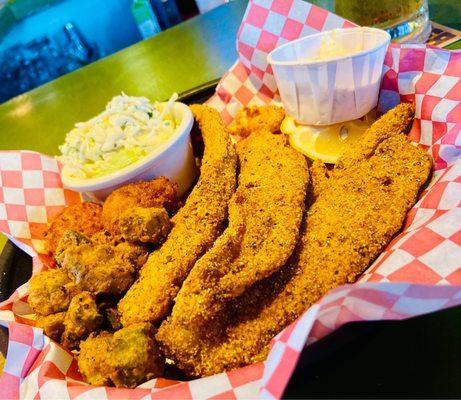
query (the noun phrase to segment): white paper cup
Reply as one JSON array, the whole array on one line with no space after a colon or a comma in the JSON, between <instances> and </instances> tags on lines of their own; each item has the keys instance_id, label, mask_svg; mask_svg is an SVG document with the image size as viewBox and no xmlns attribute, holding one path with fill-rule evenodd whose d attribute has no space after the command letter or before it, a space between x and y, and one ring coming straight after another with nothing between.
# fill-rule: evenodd
<instances>
[{"instance_id":1,"label":"white paper cup","mask_svg":"<svg viewBox=\"0 0 461 400\"><path fill-rule=\"evenodd\" d=\"M186 105L176 102L173 109L175 119L181 122L172 138L158 151L139 160L118 171L100 177L87 179L78 179L71 176L64 165L61 176L64 187L83 193L86 198L95 201L103 201L113 190L124 185L141 180L149 180L163 175L178 185L178 195L184 194L191 186L196 176L197 170L192 148L190 134L193 124L193 116L191 110Z\"/></svg>"},{"instance_id":2,"label":"white paper cup","mask_svg":"<svg viewBox=\"0 0 461 400\"><path fill-rule=\"evenodd\" d=\"M377 104L385 53L390 41L390 35L385 31L373 28L360 27L328 31L301 38L278 47L268 54L268 62L272 67L275 78L283 104L288 114L301 124L318 125L327 125L360 118L373 109ZM313 60L324 42L326 35L352 54L321 60Z\"/></svg>"}]
</instances>

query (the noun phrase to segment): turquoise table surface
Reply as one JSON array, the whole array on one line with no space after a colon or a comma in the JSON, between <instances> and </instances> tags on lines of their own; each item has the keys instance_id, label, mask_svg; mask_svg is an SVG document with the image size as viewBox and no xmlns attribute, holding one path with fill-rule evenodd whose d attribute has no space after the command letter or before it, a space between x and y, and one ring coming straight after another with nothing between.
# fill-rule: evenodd
<instances>
[{"instance_id":1,"label":"turquoise table surface","mask_svg":"<svg viewBox=\"0 0 461 400\"><path fill-rule=\"evenodd\" d=\"M182 92L218 78L230 67L237 57L235 46L236 33L247 4L246 0L235 0L159 34L85 67L61 77L36 89L12 99L0 105L0 150L25 149L38 151L49 154L58 154L58 145L62 142L66 132L78 121L86 120L101 111L110 98L122 91L130 95L141 95L160 100L168 98L173 92ZM439 23L461 29L461 8L458 0L430 0L430 8L431 18Z\"/></svg>"}]
</instances>

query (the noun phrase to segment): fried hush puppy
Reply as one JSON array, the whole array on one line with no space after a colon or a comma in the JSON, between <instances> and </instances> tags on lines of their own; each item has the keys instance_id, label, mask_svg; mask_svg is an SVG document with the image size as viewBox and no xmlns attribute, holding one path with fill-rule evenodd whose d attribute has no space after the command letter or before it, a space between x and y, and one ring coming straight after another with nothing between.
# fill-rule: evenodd
<instances>
[{"instance_id":1,"label":"fried hush puppy","mask_svg":"<svg viewBox=\"0 0 461 400\"><path fill-rule=\"evenodd\" d=\"M53 219L44 235L45 241L45 245L47 252L51 255L55 254L59 241L65 232L69 230L75 230L87 236L90 236L98 232L103 230L102 215L102 208L99 204L88 202L67 206L58 213Z\"/></svg>"},{"instance_id":2,"label":"fried hush puppy","mask_svg":"<svg viewBox=\"0 0 461 400\"><path fill-rule=\"evenodd\" d=\"M242 108L237 114L233 122L227 127L228 131L231 135L238 136L244 138L259 130L272 132L273 133L280 133L280 126L285 116L285 111L282 107L271 105L265 105L263 106L247 106Z\"/></svg>"},{"instance_id":3,"label":"fried hush puppy","mask_svg":"<svg viewBox=\"0 0 461 400\"><path fill-rule=\"evenodd\" d=\"M87 382L93 385L114 385L118 387L134 388L141 383L159 376L163 373L165 361L159 350L154 338L155 332L152 326L147 323L138 323L122 329L114 333L102 332L98 334L93 334L87 339L81 343L78 358L78 367Z\"/></svg>"},{"instance_id":4,"label":"fried hush puppy","mask_svg":"<svg viewBox=\"0 0 461 400\"><path fill-rule=\"evenodd\" d=\"M373 143L366 152L360 143L353 146L341 159L338 167L329 175L320 165L316 166L316 182L321 182L321 187L316 188L316 198L306 214L297 248L286 265L269 277L256 283L239 297L228 302L224 311L215 315L203 330L200 336L190 335L187 327L181 326L173 315L163 322L156 337L167 357L173 359L178 367L192 377L209 375L264 360L267 356L271 339L331 289L345 283L352 283L375 259L401 227L407 212L416 202L418 194L431 172L431 159L424 151L414 146L403 134L412 118L412 108L404 104L387 113L366 132L364 138L365 143Z\"/></svg>"},{"instance_id":5,"label":"fried hush puppy","mask_svg":"<svg viewBox=\"0 0 461 400\"><path fill-rule=\"evenodd\" d=\"M114 235L120 235L120 228L119 224L122 214L133 207L140 207L144 208L157 207L164 208L170 213L175 212L179 206L179 202L177 198L177 192L176 185L163 176L149 181L136 182L119 188L115 190L108 196L103 205L102 212L102 218L104 229L110 232Z\"/></svg>"},{"instance_id":6,"label":"fried hush puppy","mask_svg":"<svg viewBox=\"0 0 461 400\"><path fill-rule=\"evenodd\" d=\"M136 242L160 242L167 233L169 224L162 219L162 225L156 230L157 234L150 231L148 235L138 229L131 230L133 224L123 224L123 235L120 230L120 218L128 212L135 216L144 208L158 207L165 209L167 213L174 213L179 206L175 185L166 178L161 177L150 181L133 183L114 190L108 197L103 206L89 202L67 206L54 217L44 234L46 252L50 255L55 256L59 242L66 231L71 230L79 232L85 236L103 239L104 237L113 242L118 242L125 240ZM142 217L152 228L152 219L146 219L148 212L143 212ZM128 221L126 215L124 221Z\"/></svg>"},{"instance_id":7,"label":"fried hush puppy","mask_svg":"<svg viewBox=\"0 0 461 400\"><path fill-rule=\"evenodd\" d=\"M238 189L231 199L229 209L229 226L210 249L195 265L178 294L171 319L180 322L181 328L187 327L192 333L197 325L203 325L208 319L221 311L227 301L238 296L256 282L272 274L284 265L293 251L297 242L304 209L305 197L308 181L308 169L306 158L288 145L285 136L273 134L267 131L258 131L236 145L240 168Z\"/></svg>"},{"instance_id":8,"label":"fried hush puppy","mask_svg":"<svg viewBox=\"0 0 461 400\"><path fill-rule=\"evenodd\" d=\"M206 106L194 105L191 108L202 132L205 145L199 180L188 197L185 204L172 219L173 226L164 244L150 255L148 260L141 270L139 278L128 291L118 305L124 327L137 322L158 322L170 312L175 297L197 259L209 249L222 231L227 220L228 203L235 190L237 161L235 149L217 111Z\"/></svg>"}]
</instances>

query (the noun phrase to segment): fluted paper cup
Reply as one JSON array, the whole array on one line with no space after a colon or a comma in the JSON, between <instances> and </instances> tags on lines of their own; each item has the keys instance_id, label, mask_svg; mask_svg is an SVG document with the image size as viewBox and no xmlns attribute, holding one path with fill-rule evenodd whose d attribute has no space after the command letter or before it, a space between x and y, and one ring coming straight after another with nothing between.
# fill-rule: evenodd
<instances>
[{"instance_id":1,"label":"fluted paper cup","mask_svg":"<svg viewBox=\"0 0 461 400\"><path fill-rule=\"evenodd\" d=\"M288 114L301 124L318 125L328 125L363 117L377 105L385 52L390 41L390 35L381 29L362 28L337 29L304 37L285 44L273 50L268 56L268 61L272 67L274 75L282 101ZM320 58L322 49L325 50L325 41L337 44L345 55Z\"/></svg>"}]
</instances>

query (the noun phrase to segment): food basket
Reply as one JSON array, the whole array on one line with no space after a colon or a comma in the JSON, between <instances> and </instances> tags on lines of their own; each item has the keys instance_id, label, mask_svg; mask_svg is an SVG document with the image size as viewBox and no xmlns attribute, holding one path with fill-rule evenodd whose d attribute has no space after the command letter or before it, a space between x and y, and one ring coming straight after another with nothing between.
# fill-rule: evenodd
<instances>
[{"instance_id":1,"label":"food basket","mask_svg":"<svg viewBox=\"0 0 461 400\"><path fill-rule=\"evenodd\" d=\"M413 101L416 105L416 117L409 137L424 147L434 160L434 172L432 180L408 215L402 230L363 275L357 284L338 287L332 291L274 339L268 359L262 363L208 377L185 382L158 379L147 382L136 389L124 389L89 386L83 383L72 356L34 327L27 304L27 283L16 290L9 299L0 304L0 324L9 330L8 355L4 373L0 378L0 393L2 398L194 398L280 398L304 346L322 338L350 321L404 319L461 304L461 242L461 53L420 45L391 45L386 53L384 73L377 111L386 111L401 101ZM215 94L207 101L208 105L217 108L226 122L230 122L242 106L250 104L260 105L279 101L274 79L266 61L267 54L276 46L298 37L329 29L354 25L327 11L300 0L252 0L249 4L238 32L237 43L239 58L217 85ZM34 249L49 217L65 205L81 201L79 196L62 188L57 163L49 157L33 152L0 152L2 200L0 204L0 229L33 258L33 273L38 272L47 260L36 255Z\"/></svg>"}]
</instances>

